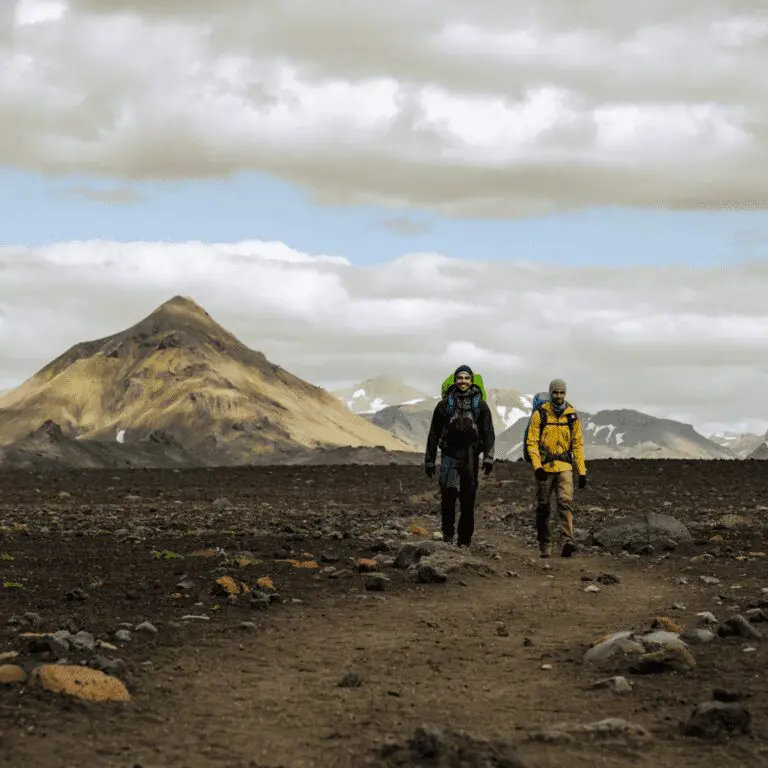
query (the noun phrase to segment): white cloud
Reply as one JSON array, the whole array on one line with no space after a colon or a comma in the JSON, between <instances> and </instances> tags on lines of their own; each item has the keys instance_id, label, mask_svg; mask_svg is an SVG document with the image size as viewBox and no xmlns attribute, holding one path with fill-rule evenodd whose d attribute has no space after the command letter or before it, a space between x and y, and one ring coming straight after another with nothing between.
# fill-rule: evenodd
<instances>
[{"instance_id":1,"label":"white cloud","mask_svg":"<svg viewBox=\"0 0 768 768\"><path fill-rule=\"evenodd\" d=\"M292 0L264 4L241 0L218 4L193 0L15 0L0 11L0 163L54 174L79 170L121 179L210 177L255 168L307 185L321 201L423 206L472 215L517 215L599 204L702 208L765 207L768 202L768 79L768 14L752 0L650 0L630 6L612 0L525 2L521 0L346 2L327 0L309 4Z\"/></svg>"},{"instance_id":2,"label":"white cloud","mask_svg":"<svg viewBox=\"0 0 768 768\"><path fill-rule=\"evenodd\" d=\"M0 247L0 390L15 385L75 343L108 335L130 326L175 294L189 295L244 342L301 377L324 386L355 382L381 374L393 374L426 391L436 392L441 380L460 363L468 363L484 375L487 386L532 392L541 390L556 375L567 379L571 400L586 410L621 407L689 421L705 434L721 429L748 429L762 434L768 427L768 371L763 363L768 357L768 263L751 263L719 268L575 268L457 260L433 253L409 254L385 265L357 266L338 256L300 253L283 243L88 243L63 243L43 248Z\"/></svg>"}]
</instances>

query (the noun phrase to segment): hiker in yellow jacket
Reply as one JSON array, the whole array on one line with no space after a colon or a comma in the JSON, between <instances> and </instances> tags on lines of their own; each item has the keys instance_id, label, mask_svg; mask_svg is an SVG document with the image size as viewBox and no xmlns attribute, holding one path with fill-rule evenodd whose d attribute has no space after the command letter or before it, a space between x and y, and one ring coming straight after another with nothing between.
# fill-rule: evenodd
<instances>
[{"instance_id":1,"label":"hiker in yellow jacket","mask_svg":"<svg viewBox=\"0 0 768 768\"><path fill-rule=\"evenodd\" d=\"M564 380L558 378L551 382L549 388L550 400L533 413L530 421L526 444L537 483L536 496L536 521L540 556L547 559L551 554L550 501L552 494L556 494L562 545L561 556L570 557L576 549L573 539L573 524L574 468L579 476L578 488L586 488L587 476L581 425L575 410L566 400L566 385Z\"/></svg>"}]
</instances>

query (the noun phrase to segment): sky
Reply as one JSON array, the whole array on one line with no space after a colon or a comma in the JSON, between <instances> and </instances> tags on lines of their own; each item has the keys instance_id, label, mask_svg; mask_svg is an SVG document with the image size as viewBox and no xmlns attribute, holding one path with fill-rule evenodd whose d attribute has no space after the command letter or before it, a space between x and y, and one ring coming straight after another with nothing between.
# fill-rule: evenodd
<instances>
[{"instance_id":1,"label":"sky","mask_svg":"<svg viewBox=\"0 0 768 768\"><path fill-rule=\"evenodd\" d=\"M768 13L743 0L649 0L631 7L608 0L525 2L518 0L401 0L230 2L213 9L201 0L8 0L0 5L0 390L15 386L74 343L120 331L175 294L189 295L246 343L297 375L331 389L387 373L431 392L459 362L474 365L490 386L536 392L555 376L565 376L572 401L582 410L625 407L691 423L704 434L727 429L765 433L768 423L768 173Z\"/></svg>"}]
</instances>

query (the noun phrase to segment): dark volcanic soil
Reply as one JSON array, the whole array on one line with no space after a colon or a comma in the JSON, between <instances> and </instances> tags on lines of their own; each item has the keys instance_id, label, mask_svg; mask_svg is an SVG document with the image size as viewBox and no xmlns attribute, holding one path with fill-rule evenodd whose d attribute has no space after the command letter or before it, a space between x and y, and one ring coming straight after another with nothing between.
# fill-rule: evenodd
<instances>
[{"instance_id":1,"label":"dark volcanic soil","mask_svg":"<svg viewBox=\"0 0 768 768\"><path fill-rule=\"evenodd\" d=\"M688 525L693 542L663 545L630 556L586 547L571 559L538 560L532 537L530 467L503 464L481 485L476 540L469 556L438 542L421 561L447 573L447 582L425 583L389 562L405 543L427 541L437 526L435 487L416 467L295 467L246 469L87 471L50 474L0 472L0 665L19 665L26 671L55 660L103 667L125 682L133 698L128 702L91 703L24 683L0 684L0 766L180 767L481 766L755 766L768 764L766 639L717 632L733 614L749 615L752 627L768 638L768 593L768 474L761 464L747 462L593 461L589 489L577 493L576 524L582 536L623 514L652 511L672 515ZM674 668L645 674L638 655L615 656L601 665L583 659L592 642L621 629L646 633L661 615L687 630L705 628L697 614L708 610L717 617L710 642L688 645L696 666L685 669L685 652L668 653ZM716 687L736 695L750 716L749 733L722 733L715 739L686 735L683 728L698 704L712 700ZM230 599L213 589L222 575L247 584L251 592ZM602 733L568 732L562 725L584 725L619 717L637 727L606 725ZM620 674L632 685L627 694L590 686L594 681ZM61 630L81 634L82 649L46 638ZM360 573L358 558L380 558L375 566L389 581ZM412 522L426 527L428 535L408 532ZM149 621L157 632L135 628ZM383 591L365 589L372 579Z\"/></svg>"}]
</instances>

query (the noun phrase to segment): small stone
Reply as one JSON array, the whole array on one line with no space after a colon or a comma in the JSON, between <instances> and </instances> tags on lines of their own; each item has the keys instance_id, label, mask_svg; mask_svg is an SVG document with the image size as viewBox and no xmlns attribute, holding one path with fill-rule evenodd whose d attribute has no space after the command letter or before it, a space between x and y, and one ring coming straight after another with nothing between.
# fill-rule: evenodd
<instances>
[{"instance_id":1,"label":"small stone","mask_svg":"<svg viewBox=\"0 0 768 768\"><path fill-rule=\"evenodd\" d=\"M508 637L510 634L509 629L503 624L496 627L496 632L498 636L503 637Z\"/></svg>"},{"instance_id":2,"label":"small stone","mask_svg":"<svg viewBox=\"0 0 768 768\"><path fill-rule=\"evenodd\" d=\"M19 684L25 682L27 676L25 671L20 666L7 664L5 665L0 665L0 685L10 685Z\"/></svg>"},{"instance_id":3,"label":"small stone","mask_svg":"<svg viewBox=\"0 0 768 768\"><path fill-rule=\"evenodd\" d=\"M699 577L700 581L705 584L714 586L715 585L719 585L721 582L721 580L715 577L703 575Z\"/></svg>"},{"instance_id":4,"label":"small stone","mask_svg":"<svg viewBox=\"0 0 768 768\"><path fill-rule=\"evenodd\" d=\"M713 613L709 611L704 611L696 614L698 620L700 624L705 625L713 625L718 623L717 619Z\"/></svg>"},{"instance_id":5,"label":"small stone","mask_svg":"<svg viewBox=\"0 0 768 768\"><path fill-rule=\"evenodd\" d=\"M751 734L751 715L742 704L734 702L710 701L698 705L689 719L685 727L685 735L710 739L715 739L723 735L728 735L736 733Z\"/></svg>"},{"instance_id":6,"label":"small stone","mask_svg":"<svg viewBox=\"0 0 768 768\"><path fill-rule=\"evenodd\" d=\"M70 642L74 649L80 651L92 651L95 647L95 638L89 633L83 630L82 630L75 635L71 637Z\"/></svg>"},{"instance_id":7,"label":"small stone","mask_svg":"<svg viewBox=\"0 0 768 768\"><path fill-rule=\"evenodd\" d=\"M728 703L736 702L742 699L740 692L730 691L726 689L717 688L713 690L712 695L713 700Z\"/></svg>"},{"instance_id":8,"label":"small stone","mask_svg":"<svg viewBox=\"0 0 768 768\"><path fill-rule=\"evenodd\" d=\"M198 615L192 614L188 614L181 617L180 621L210 621L211 617L207 615L199 614Z\"/></svg>"},{"instance_id":9,"label":"small stone","mask_svg":"<svg viewBox=\"0 0 768 768\"><path fill-rule=\"evenodd\" d=\"M675 647L644 654L629 670L635 674L656 674L668 672L684 672L694 669L696 665L694 658L685 647Z\"/></svg>"},{"instance_id":10,"label":"small stone","mask_svg":"<svg viewBox=\"0 0 768 768\"><path fill-rule=\"evenodd\" d=\"M365 574L364 581L364 586L367 591L376 591L380 592L385 590L390 580L387 576L381 573L374 572Z\"/></svg>"},{"instance_id":11,"label":"small stone","mask_svg":"<svg viewBox=\"0 0 768 768\"><path fill-rule=\"evenodd\" d=\"M65 598L69 601L84 601L88 599L89 595L80 588L76 588L71 590L65 594Z\"/></svg>"},{"instance_id":12,"label":"small stone","mask_svg":"<svg viewBox=\"0 0 768 768\"><path fill-rule=\"evenodd\" d=\"M736 614L725 621L718 629L718 633L723 637L734 635L745 637L758 640L762 640L762 634L754 628L748 620L740 614Z\"/></svg>"},{"instance_id":13,"label":"small stone","mask_svg":"<svg viewBox=\"0 0 768 768\"><path fill-rule=\"evenodd\" d=\"M692 645L706 644L715 640L716 636L711 630L703 628L697 628L693 629L687 630L680 635L683 641Z\"/></svg>"},{"instance_id":14,"label":"small stone","mask_svg":"<svg viewBox=\"0 0 768 768\"><path fill-rule=\"evenodd\" d=\"M431 563L420 562L416 568L416 581L420 583L443 583L447 581L448 577L444 571Z\"/></svg>"},{"instance_id":15,"label":"small stone","mask_svg":"<svg viewBox=\"0 0 768 768\"><path fill-rule=\"evenodd\" d=\"M345 674L337 683L337 687L349 688L350 687L360 687L363 681L362 677L357 673L350 671Z\"/></svg>"},{"instance_id":16,"label":"small stone","mask_svg":"<svg viewBox=\"0 0 768 768\"><path fill-rule=\"evenodd\" d=\"M546 663L541 665L541 670L550 670L554 667L550 664Z\"/></svg>"},{"instance_id":17,"label":"small stone","mask_svg":"<svg viewBox=\"0 0 768 768\"><path fill-rule=\"evenodd\" d=\"M135 631L150 634L156 634L158 631L156 627L152 623L148 621L144 621L134 627Z\"/></svg>"},{"instance_id":18,"label":"small stone","mask_svg":"<svg viewBox=\"0 0 768 768\"><path fill-rule=\"evenodd\" d=\"M631 685L624 676L616 676L612 677L606 678L597 681L591 685L591 688L596 689L601 689L606 688L617 694L622 694L631 693L633 689Z\"/></svg>"},{"instance_id":19,"label":"small stone","mask_svg":"<svg viewBox=\"0 0 768 768\"><path fill-rule=\"evenodd\" d=\"M238 625L240 629L247 630L252 630L256 628L255 622L249 621L243 621Z\"/></svg>"},{"instance_id":20,"label":"small stone","mask_svg":"<svg viewBox=\"0 0 768 768\"><path fill-rule=\"evenodd\" d=\"M592 584L588 586L582 590L587 593L598 593L601 591L600 588L593 584Z\"/></svg>"},{"instance_id":21,"label":"small stone","mask_svg":"<svg viewBox=\"0 0 768 768\"><path fill-rule=\"evenodd\" d=\"M604 585L615 585L620 583L621 579L617 575L609 573L602 573L597 576L596 581Z\"/></svg>"},{"instance_id":22,"label":"small stone","mask_svg":"<svg viewBox=\"0 0 768 768\"><path fill-rule=\"evenodd\" d=\"M113 636L115 640L123 643L131 641L132 637L131 632L126 629L120 629L115 632Z\"/></svg>"}]
</instances>

